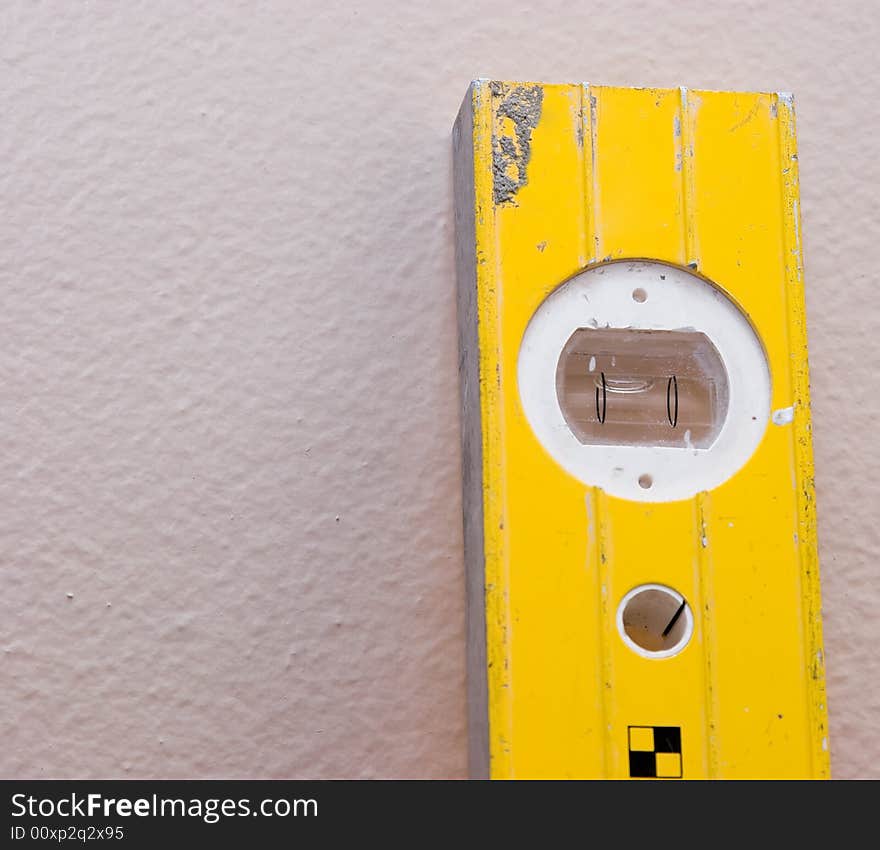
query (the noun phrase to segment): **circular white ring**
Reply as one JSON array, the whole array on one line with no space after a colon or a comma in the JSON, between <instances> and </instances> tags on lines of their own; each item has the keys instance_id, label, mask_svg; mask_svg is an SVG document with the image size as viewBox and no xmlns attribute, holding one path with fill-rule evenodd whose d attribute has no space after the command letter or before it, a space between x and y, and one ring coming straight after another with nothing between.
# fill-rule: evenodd
<instances>
[{"instance_id":1,"label":"circular white ring","mask_svg":"<svg viewBox=\"0 0 880 850\"><path fill-rule=\"evenodd\" d=\"M771 389L770 374L764 349L748 319L718 287L684 269L653 261L614 261L590 268L572 278L551 292L533 315L523 335L518 358L518 388L525 415L542 446L568 472L586 485L597 486L612 495L642 502L678 501L715 488L735 474L751 457L763 437L770 418ZM729 397L727 415L715 442L707 448L685 447L582 444L568 426L561 409L556 386L556 371L561 350L578 328L611 328L703 332L715 347L727 373ZM648 298L642 303L632 300L634 288L644 289ZM639 476L649 474L654 482L648 490L638 485Z\"/></svg>"},{"instance_id":2,"label":"circular white ring","mask_svg":"<svg viewBox=\"0 0 880 850\"><path fill-rule=\"evenodd\" d=\"M628 592L622 599L617 608L616 621L619 634L626 645L632 650L643 657L651 659L661 659L671 657L681 652L688 644L693 634L694 628L694 620L691 607L680 593L669 587L661 584L650 583L637 586ZM676 644L668 649L657 651L647 650L635 643L625 631L623 618L625 609L630 600L640 593L652 590L662 592L672 597L675 601L677 607L686 602L682 616L684 620L684 628L682 636Z\"/></svg>"}]
</instances>

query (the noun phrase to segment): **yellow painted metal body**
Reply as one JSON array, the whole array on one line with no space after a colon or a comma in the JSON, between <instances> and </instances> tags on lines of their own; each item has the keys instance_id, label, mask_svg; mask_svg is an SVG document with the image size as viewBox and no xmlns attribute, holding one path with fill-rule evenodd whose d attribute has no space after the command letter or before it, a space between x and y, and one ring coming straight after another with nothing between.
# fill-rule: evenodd
<instances>
[{"instance_id":1,"label":"yellow painted metal body","mask_svg":"<svg viewBox=\"0 0 880 850\"><path fill-rule=\"evenodd\" d=\"M479 451L465 452L480 490L480 525L469 541L471 562L484 572L477 605L484 605L485 624L471 630L470 641L485 639L485 667L469 674L485 677L485 712L490 777L628 777L629 726L680 726L683 777L825 777L829 773L814 500L794 118L791 97L772 93L740 93L477 81L471 86L456 129L459 204L471 205L459 222L458 240L474 251L471 271L459 261L460 286L473 288L479 350L463 350L463 358L477 358ZM768 426L753 457L726 483L691 500L646 504L615 498L568 475L542 448L526 420L517 390L517 355L527 323L549 293L574 274L602 261L642 257L693 269L721 287L751 321L765 348L772 384L771 409L794 407L793 422ZM655 581L677 588L691 603L695 619L694 636L681 654L660 660L640 657L622 642L615 623L616 605L632 587ZM539 109L516 166L493 176L493 147L504 137L517 139L516 115L501 105L512 91L527 95L540 88Z\"/></svg>"}]
</instances>

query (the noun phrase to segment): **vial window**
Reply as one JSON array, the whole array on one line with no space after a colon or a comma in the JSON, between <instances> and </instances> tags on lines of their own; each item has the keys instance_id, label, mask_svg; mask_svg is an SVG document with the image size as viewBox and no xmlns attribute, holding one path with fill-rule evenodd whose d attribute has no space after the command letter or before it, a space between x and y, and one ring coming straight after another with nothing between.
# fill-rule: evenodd
<instances>
[{"instance_id":1,"label":"vial window","mask_svg":"<svg viewBox=\"0 0 880 850\"><path fill-rule=\"evenodd\" d=\"M661 446L704 449L710 447L719 434L727 414L729 393L726 370L717 351L705 334L692 331L581 328L574 332L562 350L556 371L557 393L564 419L582 444L633 446Z\"/></svg>"}]
</instances>

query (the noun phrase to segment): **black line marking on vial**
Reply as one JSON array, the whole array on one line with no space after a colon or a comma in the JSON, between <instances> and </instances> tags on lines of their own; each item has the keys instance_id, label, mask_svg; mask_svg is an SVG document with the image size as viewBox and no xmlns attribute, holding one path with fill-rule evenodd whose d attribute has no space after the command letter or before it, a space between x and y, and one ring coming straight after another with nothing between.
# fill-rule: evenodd
<instances>
[{"instance_id":1,"label":"black line marking on vial","mask_svg":"<svg viewBox=\"0 0 880 850\"><path fill-rule=\"evenodd\" d=\"M666 638L680 617L684 610L686 605L686 601L682 600L681 604L663 631L661 636Z\"/></svg>"},{"instance_id":2,"label":"black line marking on vial","mask_svg":"<svg viewBox=\"0 0 880 850\"><path fill-rule=\"evenodd\" d=\"M679 409L679 401L677 379L674 374L668 381L667 390L667 416L670 424L674 429L677 424ZM671 401L674 393L674 409Z\"/></svg>"},{"instance_id":3,"label":"black line marking on vial","mask_svg":"<svg viewBox=\"0 0 880 850\"><path fill-rule=\"evenodd\" d=\"M604 423L606 417L607 403L606 381L604 372L600 372L602 385L602 404L600 412L599 397L599 388L597 385L595 390L596 406L596 410L597 418L600 424Z\"/></svg>"}]
</instances>

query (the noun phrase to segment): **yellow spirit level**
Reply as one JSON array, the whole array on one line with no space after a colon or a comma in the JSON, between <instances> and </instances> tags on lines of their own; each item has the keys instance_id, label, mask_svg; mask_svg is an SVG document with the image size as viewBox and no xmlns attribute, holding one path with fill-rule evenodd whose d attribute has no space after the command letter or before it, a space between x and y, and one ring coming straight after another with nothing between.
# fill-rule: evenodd
<instances>
[{"instance_id":1,"label":"yellow spirit level","mask_svg":"<svg viewBox=\"0 0 880 850\"><path fill-rule=\"evenodd\" d=\"M473 777L824 777L829 773L812 466L807 359L793 106L790 95L478 81L472 83L454 127L457 268L459 284L465 535L468 593L470 768Z\"/></svg>"}]
</instances>

